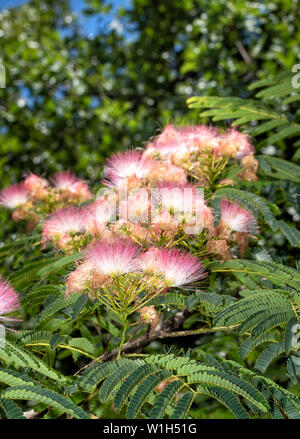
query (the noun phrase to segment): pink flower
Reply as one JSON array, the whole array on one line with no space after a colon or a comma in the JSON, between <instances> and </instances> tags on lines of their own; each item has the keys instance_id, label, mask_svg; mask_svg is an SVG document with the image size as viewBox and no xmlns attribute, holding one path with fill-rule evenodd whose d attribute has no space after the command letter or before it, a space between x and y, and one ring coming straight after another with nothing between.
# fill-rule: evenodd
<instances>
[{"instance_id":1,"label":"pink flower","mask_svg":"<svg viewBox=\"0 0 300 439\"><path fill-rule=\"evenodd\" d=\"M8 187L4 189L0 192L0 205L3 205L2 206L10 209L14 209L26 203L29 199L29 195L25 187L24 183L18 183L20 184L15 184Z\"/></svg>"},{"instance_id":2,"label":"pink flower","mask_svg":"<svg viewBox=\"0 0 300 439\"><path fill-rule=\"evenodd\" d=\"M138 151L131 150L129 151L116 153L112 157L107 160L104 170L106 178L103 183L109 186L116 187L124 187L128 180L135 180L140 181L147 177L152 167L153 162L149 160L142 157L142 153Z\"/></svg>"},{"instance_id":3,"label":"pink flower","mask_svg":"<svg viewBox=\"0 0 300 439\"><path fill-rule=\"evenodd\" d=\"M203 199L202 192L198 192L194 186L190 184L178 184L178 185L165 182L159 185L158 194L158 201L161 205L161 207L166 209L170 211L179 212L188 212L193 213L203 205Z\"/></svg>"},{"instance_id":4,"label":"pink flower","mask_svg":"<svg viewBox=\"0 0 300 439\"><path fill-rule=\"evenodd\" d=\"M91 281L93 277L93 265L89 262L85 262L77 267L77 269L69 274L67 284L66 296L68 296L74 292L80 293L86 289Z\"/></svg>"},{"instance_id":5,"label":"pink flower","mask_svg":"<svg viewBox=\"0 0 300 439\"><path fill-rule=\"evenodd\" d=\"M108 285L111 279L107 276L99 272L95 272L94 267L92 263L87 261L77 267L77 269L69 274L67 283L67 287L65 295L68 296L74 292L81 293L87 291L92 298L95 290L100 290L104 285Z\"/></svg>"},{"instance_id":6,"label":"pink flower","mask_svg":"<svg viewBox=\"0 0 300 439\"><path fill-rule=\"evenodd\" d=\"M61 171L54 174L51 180L55 188L67 191L74 195L79 197L82 202L91 198L91 194L88 188L88 186L83 180L78 178L73 174L68 171Z\"/></svg>"},{"instance_id":7,"label":"pink flower","mask_svg":"<svg viewBox=\"0 0 300 439\"><path fill-rule=\"evenodd\" d=\"M106 225L115 218L116 212L116 204L115 200L105 199L99 199L87 207L88 216L87 214L87 221L86 225L89 230L91 230L92 234L98 234L104 230Z\"/></svg>"},{"instance_id":8,"label":"pink flower","mask_svg":"<svg viewBox=\"0 0 300 439\"><path fill-rule=\"evenodd\" d=\"M150 197L148 192L146 188L137 188L139 189L132 190L127 193L125 197L120 199L119 206L120 214L120 218L124 223L128 222L137 223L137 222L148 223L151 209Z\"/></svg>"},{"instance_id":9,"label":"pink flower","mask_svg":"<svg viewBox=\"0 0 300 439\"><path fill-rule=\"evenodd\" d=\"M218 136L219 134L217 129L202 125L197 126L191 126L181 127L178 129L179 135L180 133L181 143L184 140L188 143L190 152L191 151L212 150L214 146L218 144Z\"/></svg>"},{"instance_id":10,"label":"pink flower","mask_svg":"<svg viewBox=\"0 0 300 439\"><path fill-rule=\"evenodd\" d=\"M144 157L151 157L155 158L157 155L161 159L170 161L172 157L176 152L181 158L185 156L189 150L188 145L184 143L180 144L176 141L164 143L149 143L144 153Z\"/></svg>"},{"instance_id":11,"label":"pink flower","mask_svg":"<svg viewBox=\"0 0 300 439\"><path fill-rule=\"evenodd\" d=\"M235 129L232 129L220 137L219 141L219 145L215 149L215 155L219 156L223 156L223 155L235 158L239 160L248 155L254 153L254 147L250 143L248 137L244 134L241 133Z\"/></svg>"},{"instance_id":12,"label":"pink flower","mask_svg":"<svg viewBox=\"0 0 300 439\"><path fill-rule=\"evenodd\" d=\"M238 232L244 232L256 234L260 231L259 230L256 219L251 213L244 209L240 207L239 203L232 203L225 199L222 199L221 204L221 219L220 223L224 228L224 226L233 231Z\"/></svg>"},{"instance_id":13,"label":"pink flower","mask_svg":"<svg viewBox=\"0 0 300 439\"><path fill-rule=\"evenodd\" d=\"M140 271L139 266L138 257L140 253L140 248L129 239L119 239L111 242L103 241L99 241L86 250L87 261L91 263L96 271L109 276L117 276L131 272Z\"/></svg>"},{"instance_id":14,"label":"pink flower","mask_svg":"<svg viewBox=\"0 0 300 439\"><path fill-rule=\"evenodd\" d=\"M48 241L54 239L63 239L70 236L75 233L84 233L86 230L88 213L87 210L79 207L70 206L59 210L50 215L46 221L43 228L42 239L44 244Z\"/></svg>"},{"instance_id":15,"label":"pink flower","mask_svg":"<svg viewBox=\"0 0 300 439\"><path fill-rule=\"evenodd\" d=\"M218 131L209 127L203 126L190 126L174 128L172 125L167 125L161 134L155 138L153 142L149 143L145 152L145 156L153 156L157 155L162 159L167 160L171 160L176 164L188 157L194 151L199 152L203 149L207 149L208 148L212 150L217 143L218 135Z\"/></svg>"},{"instance_id":16,"label":"pink flower","mask_svg":"<svg viewBox=\"0 0 300 439\"><path fill-rule=\"evenodd\" d=\"M155 161L147 178L147 180L152 186L156 187L159 183L166 182L174 184L186 184L187 182L186 172L181 168L170 163L165 162L163 163Z\"/></svg>"},{"instance_id":17,"label":"pink flower","mask_svg":"<svg viewBox=\"0 0 300 439\"><path fill-rule=\"evenodd\" d=\"M189 285L203 278L206 274L205 270L200 260L194 256L178 249L160 249L152 247L141 257L141 267L143 271L148 272L159 273L163 276L166 286L171 287L181 287Z\"/></svg>"},{"instance_id":18,"label":"pink flower","mask_svg":"<svg viewBox=\"0 0 300 439\"><path fill-rule=\"evenodd\" d=\"M9 283L5 281L0 278L0 316L10 313L16 310L20 307L19 298L18 294L16 293L14 289Z\"/></svg>"},{"instance_id":19,"label":"pink flower","mask_svg":"<svg viewBox=\"0 0 300 439\"><path fill-rule=\"evenodd\" d=\"M172 124L168 124L164 129L161 134L156 137L155 142L157 144L163 144L171 142L176 142L176 141L178 137L178 133L174 126Z\"/></svg>"},{"instance_id":20,"label":"pink flower","mask_svg":"<svg viewBox=\"0 0 300 439\"><path fill-rule=\"evenodd\" d=\"M48 185L48 181L36 175L31 173L24 181L24 185L26 189L26 190L30 192L34 190L38 187L47 187Z\"/></svg>"},{"instance_id":21,"label":"pink flower","mask_svg":"<svg viewBox=\"0 0 300 439\"><path fill-rule=\"evenodd\" d=\"M172 241L175 237L179 230L179 224L169 212L163 209L159 214L155 215L152 219L152 223L149 228L150 232L150 238L151 236L150 242L154 240L159 242L163 238Z\"/></svg>"},{"instance_id":22,"label":"pink flower","mask_svg":"<svg viewBox=\"0 0 300 439\"><path fill-rule=\"evenodd\" d=\"M37 198L37 199L41 199L47 196L48 193L46 189L49 186L48 181L34 174L30 174L24 181L24 185L26 189L31 196Z\"/></svg>"},{"instance_id":23,"label":"pink flower","mask_svg":"<svg viewBox=\"0 0 300 439\"><path fill-rule=\"evenodd\" d=\"M51 179L52 182L55 187L59 189L68 189L73 187L73 185L80 181L76 176L68 171L62 171L55 173Z\"/></svg>"}]
</instances>

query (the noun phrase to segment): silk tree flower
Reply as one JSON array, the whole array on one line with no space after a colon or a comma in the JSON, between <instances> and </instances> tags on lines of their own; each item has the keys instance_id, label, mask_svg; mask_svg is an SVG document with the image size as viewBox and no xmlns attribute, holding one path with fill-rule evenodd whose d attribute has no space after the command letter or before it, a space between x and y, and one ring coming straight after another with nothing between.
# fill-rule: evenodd
<instances>
[{"instance_id":1,"label":"silk tree flower","mask_svg":"<svg viewBox=\"0 0 300 439\"><path fill-rule=\"evenodd\" d=\"M245 233L258 234L259 230L255 217L248 211L240 207L239 203L232 203L225 199L221 200L221 219L216 231L217 234L227 240L231 238L231 232L238 232Z\"/></svg>"},{"instance_id":2,"label":"silk tree flower","mask_svg":"<svg viewBox=\"0 0 300 439\"><path fill-rule=\"evenodd\" d=\"M93 267L96 272L108 276L118 276L129 273L140 271L139 261L139 257L141 250L137 245L133 244L130 239L118 239L111 242L107 241L99 241L86 250L86 259Z\"/></svg>"},{"instance_id":3,"label":"silk tree flower","mask_svg":"<svg viewBox=\"0 0 300 439\"><path fill-rule=\"evenodd\" d=\"M18 208L19 207L25 204L30 198L29 194L25 187L24 183L19 183L10 186L4 189L0 192L0 205L7 208L12 209Z\"/></svg>"},{"instance_id":4,"label":"silk tree flower","mask_svg":"<svg viewBox=\"0 0 300 439\"><path fill-rule=\"evenodd\" d=\"M170 212L177 222L184 225L184 230L186 234L199 234L204 228L209 231L209 235L212 235L214 231L214 219L211 208L206 205L205 202L202 191L198 191L196 187L190 184L180 185L173 185L168 183L160 184L157 194L158 195L153 197L163 210ZM170 217L170 225L173 223ZM154 222L157 222L156 218Z\"/></svg>"},{"instance_id":5,"label":"silk tree flower","mask_svg":"<svg viewBox=\"0 0 300 439\"><path fill-rule=\"evenodd\" d=\"M152 187L157 187L157 185L164 182L176 184L187 184L187 178L185 170L181 168L170 163L164 163L156 161L152 166L151 171L148 175L147 180L148 184Z\"/></svg>"},{"instance_id":6,"label":"silk tree flower","mask_svg":"<svg viewBox=\"0 0 300 439\"><path fill-rule=\"evenodd\" d=\"M157 157L161 159L166 160L170 159L172 154L174 150L178 145L178 132L172 124L168 124L164 129L158 136L156 136L152 142L149 142L144 153L144 157Z\"/></svg>"},{"instance_id":7,"label":"silk tree flower","mask_svg":"<svg viewBox=\"0 0 300 439\"><path fill-rule=\"evenodd\" d=\"M165 183L160 184L157 192L155 192L155 201L161 205L161 207L166 209L172 213L175 212L194 212L199 206L203 204L203 198L202 193L198 192L196 187L190 184L177 185L165 182Z\"/></svg>"},{"instance_id":8,"label":"silk tree flower","mask_svg":"<svg viewBox=\"0 0 300 439\"><path fill-rule=\"evenodd\" d=\"M228 245L225 239L213 239L215 240L211 240L207 241L206 248L207 252L211 253L215 255L221 259L224 262L233 257L231 256L234 256L230 253Z\"/></svg>"},{"instance_id":9,"label":"silk tree flower","mask_svg":"<svg viewBox=\"0 0 300 439\"><path fill-rule=\"evenodd\" d=\"M68 243L71 239L72 235L77 234L82 234L86 232L87 228L87 222L88 214L87 209L73 206L68 206L70 207L63 208L55 212L49 216L46 220L44 224L42 235L42 241L44 246L48 241L53 241L58 244L61 248Z\"/></svg>"},{"instance_id":10,"label":"silk tree flower","mask_svg":"<svg viewBox=\"0 0 300 439\"><path fill-rule=\"evenodd\" d=\"M125 188L128 186L128 189L139 187L141 182L146 178L151 170L153 165L152 161L143 157L141 152L139 151L130 150L125 152L118 152L108 159L104 168L105 178L102 183L110 187Z\"/></svg>"},{"instance_id":11,"label":"silk tree flower","mask_svg":"<svg viewBox=\"0 0 300 439\"><path fill-rule=\"evenodd\" d=\"M20 306L19 297L17 293L11 285L0 277L0 319L1 319L5 320L10 318L4 317L3 316L17 310Z\"/></svg>"},{"instance_id":12,"label":"silk tree flower","mask_svg":"<svg viewBox=\"0 0 300 439\"><path fill-rule=\"evenodd\" d=\"M87 216L86 228L91 232L93 236L103 235L104 232L107 231L107 226L111 221L115 221L116 215L116 202L110 199L106 199L102 198L104 199L99 199L94 202L86 208Z\"/></svg>"},{"instance_id":13,"label":"silk tree flower","mask_svg":"<svg viewBox=\"0 0 300 439\"><path fill-rule=\"evenodd\" d=\"M79 203L85 201L91 198L91 194L86 183L81 179L77 178L77 176L73 174L68 171L61 171L54 174L51 180L55 188L59 190L64 194L66 198L70 198L70 202L77 199Z\"/></svg>"},{"instance_id":14,"label":"silk tree flower","mask_svg":"<svg viewBox=\"0 0 300 439\"><path fill-rule=\"evenodd\" d=\"M119 203L119 212L120 220L124 223L130 222L133 223L148 223L150 218L151 210L152 207L150 199L150 194L146 188L137 188L126 193L125 196L120 198Z\"/></svg>"},{"instance_id":15,"label":"silk tree flower","mask_svg":"<svg viewBox=\"0 0 300 439\"><path fill-rule=\"evenodd\" d=\"M142 225L138 223L134 224L129 223L125 225L125 231L121 232L123 228L119 227L119 233L123 234L124 237L126 230L126 235L130 238L135 242L139 243L141 245L149 245L149 243L152 243L154 239L154 235L149 227Z\"/></svg>"},{"instance_id":16,"label":"silk tree flower","mask_svg":"<svg viewBox=\"0 0 300 439\"><path fill-rule=\"evenodd\" d=\"M46 179L44 179L34 174L30 174L24 181L24 185L26 189L32 198L41 199L42 199L46 198L49 193L47 189L49 185L49 184Z\"/></svg>"},{"instance_id":17,"label":"silk tree flower","mask_svg":"<svg viewBox=\"0 0 300 439\"><path fill-rule=\"evenodd\" d=\"M164 143L152 143L148 144L146 149L144 152L143 156L161 160L161 161L165 162L170 163L174 162L175 164L180 166L180 160L184 160L184 159L189 157L189 155L194 149L192 145L185 140L180 141L179 138L175 141Z\"/></svg>"},{"instance_id":18,"label":"silk tree flower","mask_svg":"<svg viewBox=\"0 0 300 439\"><path fill-rule=\"evenodd\" d=\"M217 129L202 125L197 126L190 126L182 127L178 128L179 138L179 144L188 144L188 150L189 154L195 153L208 152L212 152L214 148L218 145L219 134ZM180 160L180 147L177 154L175 150L173 157L173 162L177 165L176 161Z\"/></svg>"},{"instance_id":19,"label":"silk tree flower","mask_svg":"<svg viewBox=\"0 0 300 439\"><path fill-rule=\"evenodd\" d=\"M51 180L55 188L60 189L69 189L73 187L78 181L80 181L75 175L68 171L61 171L56 173L52 176Z\"/></svg>"},{"instance_id":20,"label":"silk tree flower","mask_svg":"<svg viewBox=\"0 0 300 439\"><path fill-rule=\"evenodd\" d=\"M253 154L249 154L242 158L241 163L241 164L244 168L243 172L241 173L240 177L248 181L257 181L257 175L256 175L258 168L258 162L255 158Z\"/></svg>"},{"instance_id":21,"label":"silk tree flower","mask_svg":"<svg viewBox=\"0 0 300 439\"><path fill-rule=\"evenodd\" d=\"M103 275L99 273L95 272L93 265L90 261L86 261L78 266L77 269L70 273L67 282L66 297L75 292L80 293L85 291L89 292L92 297L93 291L102 287L107 284L108 284L109 280L108 276Z\"/></svg>"},{"instance_id":22,"label":"silk tree flower","mask_svg":"<svg viewBox=\"0 0 300 439\"><path fill-rule=\"evenodd\" d=\"M191 287L191 285L206 276L206 271L201 262L197 257L178 249L160 249L153 247L142 255L140 263L143 272L156 274L160 273L165 283L166 287L183 287L187 286Z\"/></svg>"},{"instance_id":23,"label":"silk tree flower","mask_svg":"<svg viewBox=\"0 0 300 439\"><path fill-rule=\"evenodd\" d=\"M152 305L148 306L145 306L138 310L138 311L140 315L140 321L149 324L152 330L156 327L159 321L159 317L157 312L154 306Z\"/></svg>"},{"instance_id":24,"label":"silk tree flower","mask_svg":"<svg viewBox=\"0 0 300 439\"><path fill-rule=\"evenodd\" d=\"M241 133L235 129L231 129L226 133L220 136L218 146L214 149L214 154L219 157L225 156L235 158L239 160L248 155L254 153L254 147L250 144L249 139L246 135Z\"/></svg>"},{"instance_id":25,"label":"silk tree flower","mask_svg":"<svg viewBox=\"0 0 300 439\"><path fill-rule=\"evenodd\" d=\"M175 127L171 124L168 124L164 129L161 134L158 135L155 139L155 144L163 144L172 142L176 142L176 141L178 137L178 132Z\"/></svg>"},{"instance_id":26,"label":"silk tree flower","mask_svg":"<svg viewBox=\"0 0 300 439\"><path fill-rule=\"evenodd\" d=\"M167 239L170 243L174 240L179 231L180 227L179 222L175 220L173 216L167 210L163 209L161 212L153 216L151 225L150 225L149 229L152 238L150 242L155 241L156 243L160 243L162 239Z\"/></svg>"},{"instance_id":27,"label":"silk tree flower","mask_svg":"<svg viewBox=\"0 0 300 439\"><path fill-rule=\"evenodd\" d=\"M169 242L173 241L179 230L179 225L170 214L168 211L163 211L152 216L150 224L130 223L119 221L116 222L111 229L113 236L117 237L119 236L123 237L127 236L135 242L143 246L147 246L156 244L159 245L163 239Z\"/></svg>"},{"instance_id":28,"label":"silk tree flower","mask_svg":"<svg viewBox=\"0 0 300 439\"><path fill-rule=\"evenodd\" d=\"M214 224L215 220L212 209L209 207L204 203L204 228L208 230L208 238L212 238L210 237L213 236L215 232L215 229Z\"/></svg>"},{"instance_id":29,"label":"silk tree flower","mask_svg":"<svg viewBox=\"0 0 300 439\"><path fill-rule=\"evenodd\" d=\"M158 157L163 160L167 160L171 161L176 165L180 166L182 160L188 159L193 152L199 152L204 149L208 149L212 150L217 143L218 131L214 129L202 125L198 126L175 127L171 125L167 125L163 132L147 145L145 153L146 156Z\"/></svg>"}]
</instances>

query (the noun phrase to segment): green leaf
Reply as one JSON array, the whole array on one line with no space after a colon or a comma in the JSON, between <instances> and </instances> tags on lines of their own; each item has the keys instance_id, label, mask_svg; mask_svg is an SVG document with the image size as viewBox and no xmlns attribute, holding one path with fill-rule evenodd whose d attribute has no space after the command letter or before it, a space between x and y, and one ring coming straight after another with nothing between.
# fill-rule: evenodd
<instances>
[{"instance_id":1,"label":"green leaf","mask_svg":"<svg viewBox=\"0 0 300 439\"><path fill-rule=\"evenodd\" d=\"M121 385L119 389L116 394L114 402L115 407L117 412L119 412L126 399L132 390L147 376L155 371L159 370L158 366L152 365L144 364L134 369L131 373Z\"/></svg>"},{"instance_id":2,"label":"green leaf","mask_svg":"<svg viewBox=\"0 0 300 439\"><path fill-rule=\"evenodd\" d=\"M78 252L70 255L65 256L55 260L55 261L48 264L44 267L38 271L37 275L39 276L43 276L59 270L64 267L83 257L83 253L82 252Z\"/></svg>"},{"instance_id":3,"label":"green leaf","mask_svg":"<svg viewBox=\"0 0 300 439\"><path fill-rule=\"evenodd\" d=\"M71 295L67 297L63 296L58 298L54 300L48 305L37 315L36 320L36 326L39 327L44 324L46 323L55 315L60 311L69 306L75 304L79 297L79 293L72 293Z\"/></svg>"},{"instance_id":4,"label":"green leaf","mask_svg":"<svg viewBox=\"0 0 300 439\"><path fill-rule=\"evenodd\" d=\"M18 372L14 371L10 369L0 368L0 382L4 383L9 386L30 385L35 385L34 381L25 375L22 374Z\"/></svg>"},{"instance_id":5,"label":"green leaf","mask_svg":"<svg viewBox=\"0 0 300 439\"><path fill-rule=\"evenodd\" d=\"M100 382L110 374L115 371L118 367L118 362L107 362L109 363L104 363L96 365L85 370L83 374L77 379L78 386L82 388L86 391L91 392L96 386Z\"/></svg>"},{"instance_id":6,"label":"green leaf","mask_svg":"<svg viewBox=\"0 0 300 439\"><path fill-rule=\"evenodd\" d=\"M7 389L2 392L2 398L8 399L19 400L29 400L44 404L47 406L50 406L59 409L75 418L82 419L89 419L89 416L81 408L77 406L69 399L49 389L46 389L36 385L35 387L27 386L18 386Z\"/></svg>"},{"instance_id":7,"label":"green leaf","mask_svg":"<svg viewBox=\"0 0 300 439\"><path fill-rule=\"evenodd\" d=\"M56 381L60 381L64 382L68 379L62 375L62 374L52 369L45 363L39 358L23 348L20 347L6 339L5 344L5 348L0 348L0 358L4 363L8 364L12 364L18 367L25 368L29 368L46 376Z\"/></svg>"},{"instance_id":8,"label":"green leaf","mask_svg":"<svg viewBox=\"0 0 300 439\"><path fill-rule=\"evenodd\" d=\"M171 376L171 371L160 371L150 375L137 387L129 403L126 415L129 419L135 418L144 403L150 394L160 382L166 379Z\"/></svg>"},{"instance_id":9,"label":"green leaf","mask_svg":"<svg viewBox=\"0 0 300 439\"><path fill-rule=\"evenodd\" d=\"M2 398L0 401L5 411L8 420L9 419L26 419L26 417L24 416L22 411L18 405L12 401L8 399Z\"/></svg>"},{"instance_id":10,"label":"green leaf","mask_svg":"<svg viewBox=\"0 0 300 439\"><path fill-rule=\"evenodd\" d=\"M286 223L283 221L281 220L277 222L279 226L281 231L293 247L300 247L300 231L299 231L294 227L290 226Z\"/></svg>"},{"instance_id":11,"label":"green leaf","mask_svg":"<svg viewBox=\"0 0 300 439\"><path fill-rule=\"evenodd\" d=\"M191 406L193 402L195 395L196 394L189 390L185 392L185 393L181 398L177 404L172 414L171 419L180 419L185 418L185 417Z\"/></svg>"},{"instance_id":12,"label":"green leaf","mask_svg":"<svg viewBox=\"0 0 300 439\"><path fill-rule=\"evenodd\" d=\"M185 383L181 380L177 379L177 380L169 382L167 385L158 396L155 401L154 406L152 409L150 413L150 418L153 419L159 419L163 418L163 415L168 405L170 404L177 393L182 387Z\"/></svg>"}]
</instances>

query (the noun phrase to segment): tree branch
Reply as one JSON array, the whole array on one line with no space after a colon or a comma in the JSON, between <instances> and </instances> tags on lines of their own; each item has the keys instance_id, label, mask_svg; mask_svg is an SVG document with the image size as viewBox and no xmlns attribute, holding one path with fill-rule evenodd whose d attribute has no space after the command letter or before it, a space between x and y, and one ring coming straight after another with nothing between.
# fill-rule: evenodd
<instances>
[{"instance_id":1,"label":"tree branch","mask_svg":"<svg viewBox=\"0 0 300 439\"><path fill-rule=\"evenodd\" d=\"M174 331L182 325L187 316L191 314L190 312L184 311L175 314L173 318L160 322L154 330L146 333L134 340L130 340L125 343L122 348L122 353L127 353L136 351L148 345L155 340L173 337L190 336L201 334L207 334L216 332L222 330L231 330L237 326L209 328L201 328L194 330ZM118 347L108 352L106 352L99 357L80 369L75 374L75 376L81 373L88 368L99 363L114 359L117 357L119 348Z\"/></svg>"},{"instance_id":2,"label":"tree branch","mask_svg":"<svg viewBox=\"0 0 300 439\"><path fill-rule=\"evenodd\" d=\"M125 343L122 348L122 353L135 351L146 346L156 339L165 338L162 334L164 334L169 331L174 330L180 327L188 315L192 314L186 311L182 311L175 314L175 316L170 319L164 321L160 321L154 330L146 333L134 340L130 340ZM116 357L118 353L118 347L103 354L99 357L77 371L75 375L82 373L85 369L101 362L107 361L112 359Z\"/></svg>"}]
</instances>

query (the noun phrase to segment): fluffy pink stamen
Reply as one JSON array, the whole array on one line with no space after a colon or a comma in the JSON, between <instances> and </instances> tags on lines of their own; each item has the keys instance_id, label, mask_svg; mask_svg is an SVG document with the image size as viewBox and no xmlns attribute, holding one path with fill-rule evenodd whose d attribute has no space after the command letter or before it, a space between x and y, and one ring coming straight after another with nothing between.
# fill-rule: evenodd
<instances>
[{"instance_id":1,"label":"fluffy pink stamen","mask_svg":"<svg viewBox=\"0 0 300 439\"><path fill-rule=\"evenodd\" d=\"M116 204L115 200L103 199L99 199L87 207L87 222L86 224L88 229L89 229L94 233L96 233L103 229L107 223L114 220L116 216Z\"/></svg>"},{"instance_id":2,"label":"fluffy pink stamen","mask_svg":"<svg viewBox=\"0 0 300 439\"><path fill-rule=\"evenodd\" d=\"M254 147L250 144L249 139L245 134L241 133L235 129L232 129L220 137L220 141L215 151L217 154L222 155L223 153L228 154L237 159L240 160L244 157L254 152Z\"/></svg>"},{"instance_id":3,"label":"fluffy pink stamen","mask_svg":"<svg viewBox=\"0 0 300 439\"><path fill-rule=\"evenodd\" d=\"M81 293L87 286L88 282L92 280L92 275L93 267L91 263L87 262L85 262L77 267L77 269L69 274L67 282L66 296L69 296L71 293L76 292Z\"/></svg>"},{"instance_id":4,"label":"fluffy pink stamen","mask_svg":"<svg viewBox=\"0 0 300 439\"><path fill-rule=\"evenodd\" d=\"M80 180L75 175L68 171L61 171L56 173L55 173L51 179L52 182L55 187L59 189L67 189L71 187Z\"/></svg>"},{"instance_id":5,"label":"fluffy pink stamen","mask_svg":"<svg viewBox=\"0 0 300 439\"><path fill-rule=\"evenodd\" d=\"M145 152L145 156L151 155L156 152L157 152L162 159L170 159L174 156L178 162L178 159L183 158L194 151L200 151L202 148L210 146L212 148L217 145L218 139L218 130L203 126L191 126L175 128L171 125L168 125L159 136L156 137L153 142L149 143Z\"/></svg>"},{"instance_id":6,"label":"fluffy pink stamen","mask_svg":"<svg viewBox=\"0 0 300 439\"><path fill-rule=\"evenodd\" d=\"M103 241L97 242L91 247L86 250L87 261L91 263L96 271L109 276L116 276L140 270L138 259L140 252L140 248L128 239L119 239L111 242Z\"/></svg>"},{"instance_id":7,"label":"fluffy pink stamen","mask_svg":"<svg viewBox=\"0 0 300 439\"><path fill-rule=\"evenodd\" d=\"M196 257L178 249L163 249L151 248L142 256L140 264L143 271L157 272L163 275L167 286L172 287L182 287L195 282L203 278L206 274L205 270L200 260Z\"/></svg>"},{"instance_id":8,"label":"fluffy pink stamen","mask_svg":"<svg viewBox=\"0 0 300 439\"><path fill-rule=\"evenodd\" d=\"M19 299L18 295L14 289L9 283L5 281L0 278L0 316L10 313L16 310L20 307Z\"/></svg>"},{"instance_id":9,"label":"fluffy pink stamen","mask_svg":"<svg viewBox=\"0 0 300 439\"><path fill-rule=\"evenodd\" d=\"M48 185L48 181L34 174L30 174L24 181L24 185L27 191L28 190L30 192L35 190L36 188L41 187L47 187Z\"/></svg>"},{"instance_id":10,"label":"fluffy pink stamen","mask_svg":"<svg viewBox=\"0 0 300 439\"><path fill-rule=\"evenodd\" d=\"M29 195L25 187L24 183L18 183L20 184L15 184L8 187L4 189L0 192L0 205L3 205L2 206L10 209L14 209L26 203L29 199Z\"/></svg>"},{"instance_id":11,"label":"fluffy pink stamen","mask_svg":"<svg viewBox=\"0 0 300 439\"><path fill-rule=\"evenodd\" d=\"M221 222L228 227L233 231L240 232L244 232L256 234L260 231L259 230L256 219L251 213L244 209L240 207L240 205L236 203L232 203L227 200L223 199L221 202Z\"/></svg>"},{"instance_id":12,"label":"fluffy pink stamen","mask_svg":"<svg viewBox=\"0 0 300 439\"><path fill-rule=\"evenodd\" d=\"M91 198L91 194L89 190L87 185L84 180L80 179L75 175L67 171L60 171L53 175L51 180L55 188L63 190L68 190L74 194L77 194L85 199Z\"/></svg>"},{"instance_id":13,"label":"fluffy pink stamen","mask_svg":"<svg viewBox=\"0 0 300 439\"><path fill-rule=\"evenodd\" d=\"M118 187L122 186L128 179L133 177L139 180L145 178L149 173L153 164L151 160L146 159L142 157L142 153L138 151L129 150L131 151L121 152L115 154L107 160L106 165L104 171L106 178L104 181L104 184Z\"/></svg>"},{"instance_id":14,"label":"fluffy pink stamen","mask_svg":"<svg viewBox=\"0 0 300 439\"><path fill-rule=\"evenodd\" d=\"M163 209L164 208L178 212L186 212L193 213L203 207L203 197L199 190L199 193L194 186L190 184L181 184L177 185L166 182L159 185L156 199L161 205Z\"/></svg>"},{"instance_id":15,"label":"fluffy pink stamen","mask_svg":"<svg viewBox=\"0 0 300 439\"><path fill-rule=\"evenodd\" d=\"M86 231L88 214L87 210L79 207L70 206L59 210L50 215L46 221L43 228L42 239L44 243L51 239L56 237L60 237L74 233L83 233Z\"/></svg>"}]
</instances>

